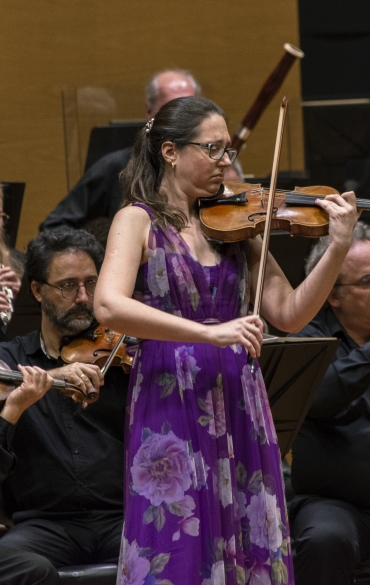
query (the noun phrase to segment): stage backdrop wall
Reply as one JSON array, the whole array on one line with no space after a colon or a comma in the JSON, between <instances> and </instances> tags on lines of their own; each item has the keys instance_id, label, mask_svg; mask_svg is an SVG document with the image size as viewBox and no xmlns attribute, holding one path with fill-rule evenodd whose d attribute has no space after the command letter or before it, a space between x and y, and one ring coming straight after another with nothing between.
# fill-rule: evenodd
<instances>
[{"instance_id":1,"label":"stage backdrop wall","mask_svg":"<svg viewBox=\"0 0 370 585\"><path fill-rule=\"evenodd\" d=\"M217 101L227 112L231 135L235 130L264 82L283 54L283 43L290 42L299 46L297 0L263 0L259 2L242 0L189 0L185 3L178 0L41 0L0 0L1 41L0 62L0 181L26 181L26 191L17 244L21 250L37 232L39 224L67 191L65 130L70 131L69 119L62 120L62 87L65 95L64 111L68 113L68 96L84 87L83 96L91 88L99 118L100 97L106 110L110 94L124 96L117 118L144 118L143 87L153 72L170 66L190 69L202 85L204 95ZM262 177L270 172L280 100L285 93L292 100L281 168L286 170L303 168L303 147L299 64L295 64L275 99L263 115L240 158L245 171ZM85 143L77 151L69 145L67 155L75 159L74 179L83 162ZM76 124L75 131L77 135L83 123L75 112L69 112ZM89 117L88 105L84 113Z\"/></svg>"}]
</instances>

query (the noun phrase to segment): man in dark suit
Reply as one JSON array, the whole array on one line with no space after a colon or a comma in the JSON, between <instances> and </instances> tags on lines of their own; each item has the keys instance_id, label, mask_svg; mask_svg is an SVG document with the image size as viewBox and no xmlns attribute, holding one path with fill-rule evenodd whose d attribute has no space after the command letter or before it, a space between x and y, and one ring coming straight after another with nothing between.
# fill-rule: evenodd
<instances>
[{"instance_id":1,"label":"man in dark suit","mask_svg":"<svg viewBox=\"0 0 370 585\"><path fill-rule=\"evenodd\" d=\"M335 357L324 378L293 446L292 485L296 495L290 504L289 512L295 547L294 565L296 585L350 585L352 572L360 562L370 558L370 467L369 463L370 443L370 228L359 221L353 233L353 243L342 266L338 279L328 298L327 303L319 313L298 335L306 337L336 337L342 340ZM312 270L330 244L329 237L321 239L312 251L307 263L308 272Z\"/></svg>"},{"instance_id":2,"label":"man in dark suit","mask_svg":"<svg viewBox=\"0 0 370 585\"><path fill-rule=\"evenodd\" d=\"M86 231L62 227L42 233L28 244L26 259L26 274L33 294L41 306L41 329L0 344L0 358L14 370L19 366L36 366L46 371L55 380L65 380L84 391L94 389L100 392L99 400L85 408L53 388L31 401L26 393L10 394L0 415L0 467L1 493L6 513L14 524L0 540L0 559L11 559L15 553L15 563L0 564L0 578L7 566L7 574L1 582L29 585L59 582L57 567L101 563L117 563L121 538L123 511L123 433L128 377L119 367L111 368L103 378L98 366L79 362L65 365L60 356L60 349L65 337L72 337L89 329L93 322L93 295L104 252L102 246ZM45 575L46 580L34 581L34 574Z\"/></svg>"}]
</instances>

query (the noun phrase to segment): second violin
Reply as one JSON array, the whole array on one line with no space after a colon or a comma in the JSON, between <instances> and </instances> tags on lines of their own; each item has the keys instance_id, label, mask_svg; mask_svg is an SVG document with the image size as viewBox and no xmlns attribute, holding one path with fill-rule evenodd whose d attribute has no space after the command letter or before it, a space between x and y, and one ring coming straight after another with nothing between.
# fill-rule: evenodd
<instances>
[{"instance_id":1,"label":"second violin","mask_svg":"<svg viewBox=\"0 0 370 585\"><path fill-rule=\"evenodd\" d=\"M78 362L95 364L99 366L103 374L110 365L122 367L126 373L130 373L133 359L126 351L126 345L134 345L138 343L137 339L113 331L101 325L95 323L94 327L85 332L83 337L74 338L71 342L63 346L61 352L61 357L66 364ZM107 363L111 358L111 362Z\"/></svg>"}]
</instances>

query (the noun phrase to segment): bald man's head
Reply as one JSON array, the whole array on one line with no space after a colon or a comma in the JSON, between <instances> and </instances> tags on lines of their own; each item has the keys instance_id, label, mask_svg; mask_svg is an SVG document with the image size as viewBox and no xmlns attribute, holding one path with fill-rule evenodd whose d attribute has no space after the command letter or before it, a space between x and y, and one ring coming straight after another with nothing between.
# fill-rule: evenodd
<instances>
[{"instance_id":1,"label":"bald man's head","mask_svg":"<svg viewBox=\"0 0 370 585\"><path fill-rule=\"evenodd\" d=\"M148 119L153 117L162 106L172 100L181 97L200 95L201 89L199 85L191 74L183 70L166 70L155 75L150 82L146 89L146 107Z\"/></svg>"}]
</instances>

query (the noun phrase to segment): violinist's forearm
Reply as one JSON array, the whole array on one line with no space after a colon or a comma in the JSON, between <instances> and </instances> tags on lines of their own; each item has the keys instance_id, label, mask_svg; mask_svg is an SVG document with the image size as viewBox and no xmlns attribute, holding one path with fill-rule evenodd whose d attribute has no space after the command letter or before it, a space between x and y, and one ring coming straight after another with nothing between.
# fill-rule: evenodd
<instances>
[{"instance_id":1,"label":"violinist's forearm","mask_svg":"<svg viewBox=\"0 0 370 585\"><path fill-rule=\"evenodd\" d=\"M324 304L329 294L335 283L342 264L346 256L348 248L339 249L329 246L327 252L309 275L296 289L291 291L286 297L281 300L281 320L280 329L293 333L300 331L306 324L314 318Z\"/></svg>"},{"instance_id":2,"label":"violinist's forearm","mask_svg":"<svg viewBox=\"0 0 370 585\"><path fill-rule=\"evenodd\" d=\"M26 409L26 407L24 408L17 406L8 405L6 402L0 414L1 417L7 421L12 424L16 424L23 413Z\"/></svg>"},{"instance_id":3,"label":"violinist's forearm","mask_svg":"<svg viewBox=\"0 0 370 585\"><path fill-rule=\"evenodd\" d=\"M267 268L263 301L263 315L272 323L281 330L295 333L301 330L318 312L327 298L335 282L352 241L352 235L356 222L357 217L355 196L353 191L342 195L330 195L326 199L315 202L329 215L329 227L330 245L323 256L314 269L302 284L294 291L283 280L282 275L271 260ZM254 257L258 243L253 243Z\"/></svg>"},{"instance_id":4,"label":"violinist's forearm","mask_svg":"<svg viewBox=\"0 0 370 585\"><path fill-rule=\"evenodd\" d=\"M152 339L172 341L193 342L204 342L208 341L208 326L155 309L133 299L122 296L119 298L114 297L97 299L94 307L96 316L99 322L113 330L127 335L145 339Z\"/></svg>"}]
</instances>

